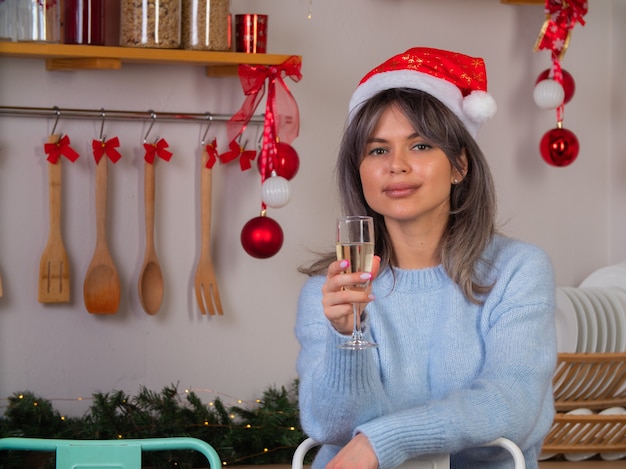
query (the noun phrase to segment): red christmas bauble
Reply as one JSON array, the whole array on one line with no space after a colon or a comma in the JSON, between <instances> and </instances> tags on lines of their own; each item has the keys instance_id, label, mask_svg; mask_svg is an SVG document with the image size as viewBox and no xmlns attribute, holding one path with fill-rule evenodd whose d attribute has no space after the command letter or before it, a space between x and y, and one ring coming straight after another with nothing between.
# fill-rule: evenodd
<instances>
[{"instance_id":1,"label":"red christmas bauble","mask_svg":"<svg viewBox=\"0 0 626 469\"><path fill-rule=\"evenodd\" d=\"M572 98L575 92L575 82L571 74L564 69L561 69L563 75L563 79L564 99L563 104L567 104ZM546 79L550 76L551 69L546 69L539 75L536 81L535 86L541 81Z\"/></svg>"},{"instance_id":2,"label":"red christmas bauble","mask_svg":"<svg viewBox=\"0 0 626 469\"><path fill-rule=\"evenodd\" d=\"M545 133L540 142L540 151L543 158L550 165L561 167L569 165L577 158L579 151L579 143L575 134L569 130L562 128L554 128Z\"/></svg>"},{"instance_id":3,"label":"red christmas bauble","mask_svg":"<svg viewBox=\"0 0 626 469\"><path fill-rule=\"evenodd\" d=\"M241 233L241 242L244 249L250 256L262 259L271 257L277 253L282 246L283 240L283 232L279 224L274 220L266 216L258 216L248 221L244 226Z\"/></svg>"},{"instance_id":4,"label":"red christmas bauble","mask_svg":"<svg viewBox=\"0 0 626 469\"><path fill-rule=\"evenodd\" d=\"M299 157L294 148L290 145L279 141L276 146L277 153L276 162L271 163L266 161L266 177L270 177L271 168L275 170L278 176L284 177L285 179L289 180L293 178L299 169ZM262 162L259 156L257 163L259 172L261 173L261 166Z\"/></svg>"}]
</instances>

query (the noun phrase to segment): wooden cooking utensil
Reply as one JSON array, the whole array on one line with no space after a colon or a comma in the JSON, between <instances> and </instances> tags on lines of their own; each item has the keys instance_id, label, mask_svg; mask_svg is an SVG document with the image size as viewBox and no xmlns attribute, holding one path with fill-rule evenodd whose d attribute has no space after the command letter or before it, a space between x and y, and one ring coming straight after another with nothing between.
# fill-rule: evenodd
<instances>
[{"instance_id":1,"label":"wooden cooking utensil","mask_svg":"<svg viewBox=\"0 0 626 469\"><path fill-rule=\"evenodd\" d=\"M92 259L88 268L85 278L83 292L86 309L92 314L113 314L117 312L120 301L120 286L119 277L108 247L106 236L107 194L108 170L108 158L104 155L96 165L96 192L95 196L96 206L96 244Z\"/></svg>"},{"instance_id":2,"label":"wooden cooking utensil","mask_svg":"<svg viewBox=\"0 0 626 469\"><path fill-rule=\"evenodd\" d=\"M62 178L61 157L56 163L48 162L49 205L49 228L48 239L40 260L38 287L38 301L42 303L53 303L70 302L70 271L68 258L61 234L61 182ZM61 136L57 134L49 135L49 143L57 143Z\"/></svg>"},{"instance_id":3,"label":"wooden cooking utensil","mask_svg":"<svg viewBox=\"0 0 626 469\"><path fill-rule=\"evenodd\" d=\"M223 315L223 310L220 298L217 281L211 257L210 235L211 231L211 211L212 169L205 167L209 157L207 150L203 149L201 171L201 251L195 274L195 292L197 303L202 314L206 314L208 310L210 315Z\"/></svg>"},{"instance_id":4,"label":"wooden cooking utensil","mask_svg":"<svg viewBox=\"0 0 626 469\"><path fill-rule=\"evenodd\" d=\"M159 261L156 252L154 240L154 219L155 209L154 205L155 193L155 170L154 163L150 163L146 162L144 170L144 189L146 244L143 266L139 277L138 286L139 296L141 304L145 312L151 315L156 314L161 306L163 296L164 284L163 277Z\"/></svg>"}]
</instances>

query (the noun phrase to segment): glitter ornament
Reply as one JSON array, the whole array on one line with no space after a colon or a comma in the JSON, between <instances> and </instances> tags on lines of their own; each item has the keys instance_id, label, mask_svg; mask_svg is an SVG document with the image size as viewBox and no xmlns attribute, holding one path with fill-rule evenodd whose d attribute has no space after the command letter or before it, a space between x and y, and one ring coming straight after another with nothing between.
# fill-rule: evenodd
<instances>
[{"instance_id":1,"label":"glitter ornament","mask_svg":"<svg viewBox=\"0 0 626 469\"><path fill-rule=\"evenodd\" d=\"M291 190L289 182L286 178L277 175L274 170L271 177L265 180L261 187L261 194L262 200L268 207L275 208L280 208L287 205L291 197Z\"/></svg>"},{"instance_id":2,"label":"glitter ornament","mask_svg":"<svg viewBox=\"0 0 626 469\"><path fill-rule=\"evenodd\" d=\"M563 104L564 100L564 90L560 83L552 79L546 79L538 82L535 87L533 93L533 98L537 106L543 109L555 109Z\"/></svg>"},{"instance_id":3,"label":"glitter ornament","mask_svg":"<svg viewBox=\"0 0 626 469\"><path fill-rule=\"evenodd\" d=\"M249 220L244 226L241 233L241 242L244 249L250 256L261 259L269 258L276 254L282 246L283 240L283 232L279 224L274 220L264 215L262 215Z\"/></svg>"},{"instance_id":4,"label":"glitter ornament","mask_svg":"<svg viewBox=\"0 0 626 469\"><path fill-rule=\"evenodd\" d=\"M540 152L544 160L550 165L560 167L567 166L573 162L577 157L579 152L579 143L575 134L567 129L557 127L546 132L542 138L540 144Z\"/></svg>"},{"instance_id":5,"label":"glitter ornament","mask_svg":"<svg viewBox=\"0 0 626 469\"><path fill-rule=\"evenodd\" d=\"M564 91L564 95L563 104L567 104L572 98L575 92L576 87L575 82L572 75L567 71L565 69L561 69L562 75L562 86ZM535 84L550 77L551 69L546 69L539 75L537 79Z\"/></svg>"}]
</instances>

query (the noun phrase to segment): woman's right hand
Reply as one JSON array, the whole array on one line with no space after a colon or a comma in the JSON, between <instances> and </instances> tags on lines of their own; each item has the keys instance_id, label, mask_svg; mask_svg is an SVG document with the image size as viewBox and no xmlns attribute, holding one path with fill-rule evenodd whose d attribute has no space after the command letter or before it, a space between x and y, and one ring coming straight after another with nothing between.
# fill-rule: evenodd
<instances>
[{"instance_id":1,"label":"woman's right hand","mask_svg":"<svg viewBox=\"0 0 626 469\"><path fill-rule=\"evenodd\" d=\"M348 335L352 333L353 327L353 303L364 305L375 299L371 294L371 281L377 276L380 265L380 260L379 256L374 256L371 274L364 272L344 273L348 265L345 260L332 262L328 268L327 278L322 288L322 303L325 315L336 330L342 334ZM370 285L364 290L354 290L347 288L368 281Z\"/></svg>"}]
</instances>

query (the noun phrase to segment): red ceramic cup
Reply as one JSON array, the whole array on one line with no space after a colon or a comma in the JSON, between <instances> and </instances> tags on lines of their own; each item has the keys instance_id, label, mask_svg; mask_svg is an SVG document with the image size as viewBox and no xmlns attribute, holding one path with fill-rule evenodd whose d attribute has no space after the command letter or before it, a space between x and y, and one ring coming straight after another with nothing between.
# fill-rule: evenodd
<instances>
[{"instance_id":1,"label":"red ceramic cup","mask_svg":"<svg viewBox=\"0 0 626 469\"><path fill-rule=\"evenodd\" d=\"M235 49L238 52L253 53L266 53L267 35L268 15L256 14L237 14L235 17Z\"/></svg>"}]
</instances>

